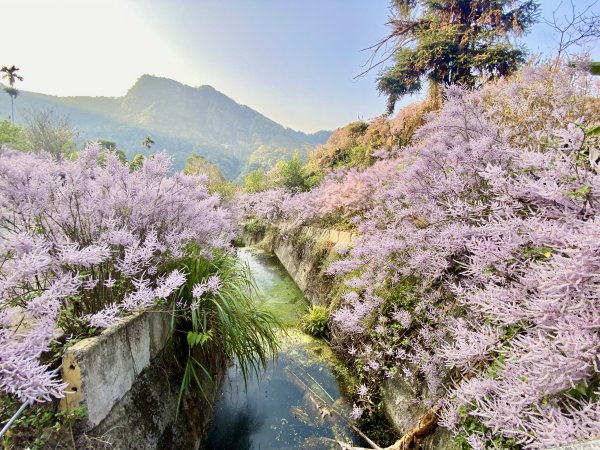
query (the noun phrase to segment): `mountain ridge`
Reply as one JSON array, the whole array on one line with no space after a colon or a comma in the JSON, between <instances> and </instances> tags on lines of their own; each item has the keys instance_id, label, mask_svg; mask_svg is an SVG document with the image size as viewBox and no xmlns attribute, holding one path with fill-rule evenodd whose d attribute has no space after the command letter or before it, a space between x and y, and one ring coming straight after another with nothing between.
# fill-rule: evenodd
<instances>
[{"instance_id":1,"label":"mountain ridge","mask_svg":"<svg viewBox=\"0 0 600 450\"><path fill-rule=\"evenodd\" d=\"M141 146L141 142L146 135L151 135L156 144L150 153L164 148L174 156L175 169L182 169L189 155L197 153L215 163L227 178L237 178L255 167L268 166L269 161L260 161L260 154L252 156L258 150L267 145L283 158L288 158L297 150L304 156L314 146L325 142L331 133L324 130L309 134L283 126L248 106L240 104L233 99L209 85L192 87L168 78L144 74L120 97L67 96L63 97L40 93L21 91L15 103L16 121L22 123L24 114L31 109L53 109L58 115L66 115L78 133L79 141L101 138L112 140L131 157L136 153L149 154L148 150ZM10 115L10 102L0 101L0 117Z\"/></svg>"}]
</instances>

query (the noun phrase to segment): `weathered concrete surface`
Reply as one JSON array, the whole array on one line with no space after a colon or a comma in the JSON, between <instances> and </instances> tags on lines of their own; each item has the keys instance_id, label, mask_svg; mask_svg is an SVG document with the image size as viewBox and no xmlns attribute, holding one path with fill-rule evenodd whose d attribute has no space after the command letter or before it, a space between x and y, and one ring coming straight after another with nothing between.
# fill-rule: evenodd
<instances>
[{"instance_id":1,"label":"weathered concrete surface","mask_svg":"<svg viewBox=\"0 0 600 450\"><path fill-rule=\"evenodd\" d=\"M97 425L107 416L113 407L131 388L138 375L149 365L151 361L165 346L169 338L170 326L170 314L165 312L145 312L128 317L123 321L108 328L99 336L82 340L66 351L62 363L62 378L69 383L69 393L61 403L62 409L73 409L83 405L86 409L90 428Z\"/></svg>"},{"instance_id":2,"label":"weathered concrete surface","mask_svg":"<svg viewBox=\"0 0 600 450\"><path fill-rule=\"evenodd\" d=\"M304 234L314 240L323 240L332 243L337 248L344 246L348 247L352 245L354 239L357 237L356 234L350 232L331 229L327 229L312 227L304 227L303 230Z\"/></svg>"},{"instance_id":3,"label":"weathered concrete surface","mask_svg":"<svg viewBox=\"0 0 600 450\"><path fill-rule=\"evenodd\" d=\"M424 383L417 384L409 383L399 374L393 379L386 379L382 387L382 398L386 415L394 427L398 434L402 436L415 426L427 409L419 400L428 398L428 393ZM438 427L433 433L424 440L421 446L421 450L453 450L458 448L453 439L451 434L448 430Z\"/></svg>"},{"instance_id":4,"label":"weathered concrete surface","mask_svg":"<svg viewBox=\"0 0 600 450\"><path fill-rule=\"evenodd\" d=\"M313 261L299 257L298 253L292 244L288 241L282 238L277 238L273 244L272 250L279 260L310 302L311 304L322 305L326 302L323 295L319 295L321 290L316 284L318 277L315 275L318 269Z\"/></svg>"},{"instance_id":5,"label":"weathered concrete surface","mask_svg":"<svg viewBox=\"0 0 600 450\"><path fill-rule=\"evenodd\" d=\"M600 450L600 439L594 439L587 441L568 445L559 447L551 450Z\"/></svg>"},{"instance_id":6,"label":"weathered concrete surface","mask_svg":"<svg viewBox=\"0 0 600 450\"><path fill-rule=\"evenodd\" d=\"M309 250L321 245L326 251L335 252L343 247L350 247L355 236L349 232L310 227L303 227L300 231L305 246L300 247L294 244L294 240L276 231L274 235L262 232L258 233L242 232L242 240L245 245L252 245L264 247L275 254L281 263L309 301L314 305L328 306L328 298L333 286L331 277L326 275L320 266L321 262L315 259Z\"/></svg>"},{"instance_id":7,"label":"weathered concrete surface","mask_svg":"<svg viewBox=\"0 0 600 450\"><path fill-rule=\"evenodd\" d=\"M225 360L219 359L208 362L199 354L195 356L215 375L214 383L201 373L199 374L208 403L200 393L194 391L184 398L178 412L177 402L183 371L181 350L187 352L187 348L173 348L169 345L153 359L151 363L137 378L132 387L122 399L118 401L106 418L99 424L78 437L75 448L112 449L152 450L159 449L197 450L204 438L213 409L211 405L216 403L225 368Z\"/></svg>"}]
</instances>

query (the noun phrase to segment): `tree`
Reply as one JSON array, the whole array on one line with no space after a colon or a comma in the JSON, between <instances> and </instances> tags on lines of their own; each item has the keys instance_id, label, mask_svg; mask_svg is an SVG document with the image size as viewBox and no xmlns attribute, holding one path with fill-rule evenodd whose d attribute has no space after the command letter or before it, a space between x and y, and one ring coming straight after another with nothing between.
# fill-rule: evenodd
<instances>
[{"instance_id":1,"label":"tree","mask_svg":"<svg viewBox=\"0 0 600 450\"><path fill-rule=\"evenodd\" d=\"M136 154L133 158L129 164L130 170L133 171L137 170L141 168L144 162L145 157L141 154Z\"/></svg>"},{"instance_id":2,"label":"tree","mask_svg":"<svg viewBox=\"0 0 600 450\"><path fill-rule=\"evenodd\" d=\"M127 164L127 157L125 152L121 149L117 148L117 143L114 141L106 139L97 139L97 141L101 146L104 151L114 152L118 158L123 164Z\"/></svg>"},{"instance_id":3,"label":"tree","mask_svg":"<svg viewBox=\"0 0 600 450\"><path fill-rule=\"evenodd\" d=\"M392 30L389 35L370 48L373 52L369 67L364 73L390 59L394 60L394 65L384 70L378 77L378 90L388 97L388 113L392 113L396 103L402 96L421 90L422 82L425 78L436 85L444 83L456 83L473 86L479 78L484 80L513 73L525 59L525 51L512 45L509 39L527 31L537 18L539 6L536 0L394 0L392 4L393 15L388 23ZM379 52L384 52L381 61L373 63Z\"/></svg>"},{"instance_id":4,"label":"tree","mask_svg":"<svg viewBox=\"0 0 600 450\"><path fill-rule=\"evenodd\" d=\"M150 135L147 135L143 141L142 142L142 146L143 146L148 149L150 149L155 143L152 139Z\"/></svg>"},{"instance_id":5,"label":"tree","mask_svg":"<svg viewBox=\"0 0 600 450\"><path fill-rule=\"evenodd\" d=\"M276 183L280 186L284 187L293 192L299 192L308 190L307 180L307 176L304 169L302 160L301 160L297 151L296 150L293 157L288 161L279 161L276 166Z\"/></svg>"},{"instance_id":6,"label":"tree","mask_svg":"<svg viewBox=\"0 0 600 450\"><path fill-rule=\"evenodd\" d=\"M0 120L0 146L5 145L13 149L18 150L26 150L30 147L24 130L21 126L17 125L13 125L7 120Z\"/></svg>"},{"instance_id":7,"label":"tree","mask_svg":"<svg viewBox=\"0 0 600 450\"><path fill-rule=\"evenodd\" d=\"M101 146L103 149L111 151L115 151L117 148L117 143L114 141L106 139L102 139L101 138L97 139L97 141Z\"/></svg>"},{"instance_id":8,"label":"tree","mask_svg":"<svg viewBox=\"0 0 600 450\"><path fill-rule=\"evenodd\" d=\"M187 158L183 173L190 175L198 175L203 174L208 177L208 184L211 185L220 183L224 181L224 179L218 167L208 159L198 154L192 154Z\"/></svg>"},{"instance_id":9,"label":"tree","mask_svg":"<svg viewBox=\"0 0 600 450\"><path fill-rule=\"evenodd\" d=\"M232 183L224 179L218 166L206 158L198 154L193 154L187 158L184 169L184 173L188 175L206 175L208 179L207 186L209 193L218 193L222 199L232 199L235 193L236 188Z\"/></svg>"},{"instance_id":10,"label":"tree","mask_svg":"<svg viewBox=\"0 0 600 450\"><path fill-rule=\"evenodd\" d=\"M26 124L25 131L31 146L31 150L35 152L44 150L52 155L57 159L61 159L75 151L75 135L66 116L57 116L52 109L33 111L26 119Z\"/></svg>"},{"instance_id":11,"label":"tree","mask_svg":"<svg viewBox=\"0 0 600 450\"><path fill-rule=\"evenodd\" d=\"M5 88L5 92L11 97L11 117L12 123L14 126L14 102L19 92L14 86L16 80L23 81L23 77L15 73L20 70L14 65L10 67L4 66L0 69L0 73L2 73L2 78L8 79L9 87Z\"/></svg>"},{"instance_id":12,"label":"tree","mask_svg":"<svg viewBox=\"0 0 600 450\"><path fill-rule=\"evenodd\" d=\"M584 8L577 8L573 1L571 0L570 5L570 10L563 17L558 17L558 7L552 14L552 20L544 19L543 22L553 28L559 38L557 53L557 62L567 50L573 46L581 47L600 38L600 13L593 8L597 5L597 0L588 5Z\"/></svg>"},{"instance_id":13,"label":"tree","mask_svg":"<svg viewBox=\"0 0 600 450\"><path fill-rule=\"evenodd\" d=\"M250 193L254 193L261 192L269 188L269 184L268 179L265 172L263 168L258 168L248 173L244 179L243 188L245 192Z\"/></svg>"}]
</instances>

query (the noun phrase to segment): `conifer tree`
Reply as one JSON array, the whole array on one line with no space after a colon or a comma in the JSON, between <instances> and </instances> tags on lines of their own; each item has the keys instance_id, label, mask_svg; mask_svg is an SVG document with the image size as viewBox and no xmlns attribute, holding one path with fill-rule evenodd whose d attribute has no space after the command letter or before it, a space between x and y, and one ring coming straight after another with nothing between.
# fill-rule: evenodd
<instances>
[{"instance_id":1,"label":"conifer tree","mask_svg":"<svg viewBox=\"0 0 600 450\"><path fill-rule=\"evenodd\" d=\"M420 91L423 80L427 79L436 84L447 83L458 83L466 85L474 85L478 79L487 79L512 73L524 62L525 51L511 43L510 39L527 31L537 18L539 6L536 0L392 0L393 15L388 23L392 29L390 34L372 47L375 55L386 48L392 49L377 65L391 59L395 62L378 76L378 90L388 97L388 113L393 112L395 104L402 96Z\"/></svg>"}]
</instances>

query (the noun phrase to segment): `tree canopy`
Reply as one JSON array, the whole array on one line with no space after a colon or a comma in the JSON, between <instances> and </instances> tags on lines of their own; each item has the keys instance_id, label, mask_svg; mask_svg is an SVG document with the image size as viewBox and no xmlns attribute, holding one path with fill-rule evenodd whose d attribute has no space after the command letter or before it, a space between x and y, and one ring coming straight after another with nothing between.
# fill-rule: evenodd
<instances>
[{"instance_id":1,"label":"tree canopy","mask_svg":"<svg viewBox=\"0 0 600 450\"><path fill-rule=\"evenodd\" d=\"M392 30L388 36L373 46L374 57L386 48L390 49L386 56L371 68L392 58L394 64L383 71L378 78L378 90L388 97L388 113L392 112L397 101L403 96L420 91L423 80L427 79L434 83L458 83L472 86L478 78L487 79L512 73L524 62L525 51L511 43L510 39L527 31L537 18L539 6L536 0L393 0L392 5L393 15L388 23Z\"/></svg>"}]
</instances>

